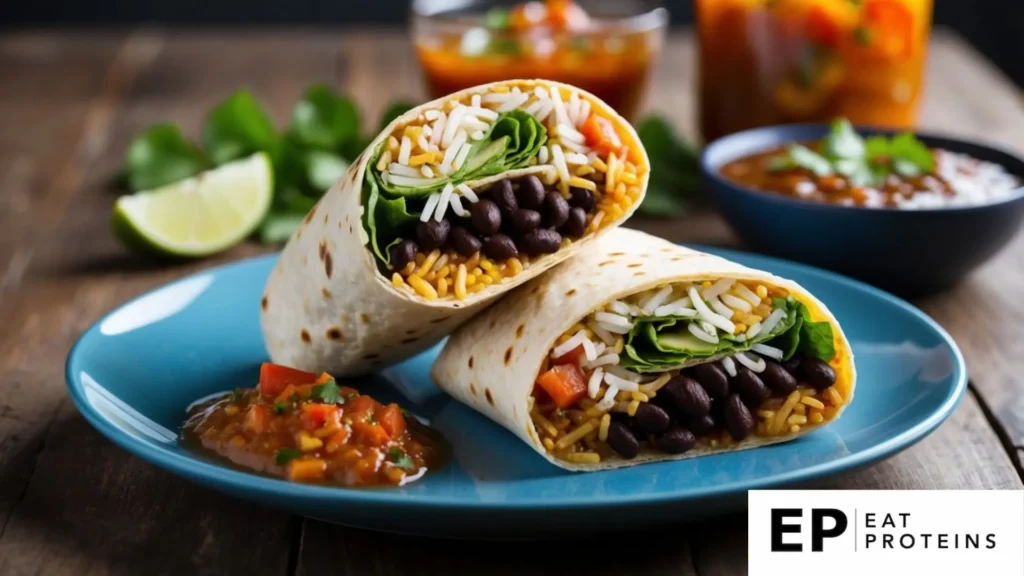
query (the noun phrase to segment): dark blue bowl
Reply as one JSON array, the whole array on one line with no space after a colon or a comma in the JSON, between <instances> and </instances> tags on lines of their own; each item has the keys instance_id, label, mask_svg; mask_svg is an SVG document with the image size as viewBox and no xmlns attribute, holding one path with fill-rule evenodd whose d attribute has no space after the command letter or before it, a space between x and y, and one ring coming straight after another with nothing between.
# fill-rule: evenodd
<instances>
[{"instance_id":1,"label":"dark blue bowl","mask_svg":"<svg viewBox=\"0 0 1024 576\"><path fill-rule=\"evenodd\" d=\"M1024 192L1005 200L978 206L917 210L852 207L817 203L750 189L733 183L720 175L720 168L729 162L796 141L811 141L823 138L830 128L823 124L803 124L759 128L729 135L710 143L702 153L701 166L704 183L717 207L750 250L802 262L843 273L905 296L925 295L951 287L1002 249L1020 229L1024 211ZM960 153L1002 165L1009 172L1024 179L1024 161L1010 153L990 146L919 133L918 136L927 145ZM893 134L890 130L856 127L861 134Z\"/></svg>"}]
</instances>

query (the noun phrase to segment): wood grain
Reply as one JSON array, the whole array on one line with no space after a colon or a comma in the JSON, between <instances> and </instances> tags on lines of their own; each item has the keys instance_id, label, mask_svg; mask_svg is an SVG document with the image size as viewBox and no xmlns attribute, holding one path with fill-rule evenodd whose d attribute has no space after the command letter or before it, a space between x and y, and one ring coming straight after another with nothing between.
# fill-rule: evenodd
<instances>
[{"instance_id":1,"label":"wood grain","mask_svg":"<svg viewBox=\"0 0 1024 576\"><path fill-rule=\"evenodd\" d=\"M151 123L170 120L197 137L205 111L240 85L252 89L266 105L276 123L283 126L303 89L312 82L329 82L356 96L368 118L375 119L392 98L423 99L419 73L404 33L375 31L267 30L174 32L146 30L130 32L0 34L0 77L19 80L0 83L0 327L0 479L0 574L285 572L362 574L535 572L520 544L451 542L369 533L296 518L222 497L141 462L103 439L74 411L64 392L62 362L75 337L110 308L141 292L192 271L268 250L252 243L202 262L170 265L129 255L108 234L107 219L116 194L108 187L132 135ZM1024 373L1024 237L953 292L918 302L954 335L967 356L975 391L933 435L898 456L821 486L851 488L1022 488L1013 464L1024 450L1024 399L1017 375ZM923 126L991 139L1024 151L1024 111L1010 84L957 38L940 32L933 43ZM587 572L618 573L627 570L670 574L736 574L745 572L745 520L740 514L645 536L655 550L626 565L583 559ZM658 68L647 103L692 135L694 124L692 37L673 35ZM706 211L673 221L633 220L630 225L674 240L736 246L736 238L720 218ZM544 568L550 573L574 571L581 566L568 558Z\"/></svg>"}]
</instances>

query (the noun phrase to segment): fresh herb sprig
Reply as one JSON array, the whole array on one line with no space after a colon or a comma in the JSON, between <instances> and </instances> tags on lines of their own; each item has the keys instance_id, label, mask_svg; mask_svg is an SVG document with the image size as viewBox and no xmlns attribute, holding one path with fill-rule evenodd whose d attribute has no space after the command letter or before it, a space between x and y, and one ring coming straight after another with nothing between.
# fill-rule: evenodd
<instances>
[{"instance_id":1,"label":"fresh herb sprig","mask_svg":"<svg viewBox=\"0 0 1024 576\"><path fill-rule=\"evenodd\" d=\"M341 391L335 380L332 379L322 384L318 384L313 387L311 397L312 399L321 401L325 404L344 404L347 400L341 393Z\"/></svg>"},{"instance_id":2,"label":"fresh herb sprig","mask_svg":"<svg viewBox=\"0 0 1024 576\"><path fill-rule=\"evenodd\" d=\"M393 447L387 452L387 459L397 467L410 471L414 469L414 464L411 458L403 451L399 448Z\"/></svg>"},{"instance_id":3,"label":"fresh herb sprig","mask_svg":"<svg viewBox=\"0 0 1024 576\"><path fill-rule=\"evenodd\" d=\"M699 152L697 146L677 135L671 124L666 118L656 115L651 115L640 121L637 127L638 135L649 157L651 166L648 188L643 201L637 210L640 214L653 217L672 217L684 213L691 205L700 203L702 199L698 195L700 181Z\"/></svg>"},{"instance_id":4,"label":"fresh herb sprig","mask_svg":"<svg viewBox=\"0 0 1024 576\"><path fill-rule=\"evenodd\" d=\"M836 174L848 178L853 186L881 186L890 175L912 177L930 173L934 170L935 160L931 150L911 133L907 132L896 134L890 138L883 135L875 135L864 139L845 117L832 122L830 133L823 140L821 154L799 144L794 144L789 147L786 154L772 158L768 168L772 171L784 171L796 169L807 170L820 177Z\"/></svg>"},{"instance_id":5,"label":"fresh herb sprig","mask_svg":"<svg viewBox=\"0 0 1024 576\"><path fill-rule=\"evenodd\" d=\"M269 155L273 163L275 188L273 205L259 229L259 237L263 243L274 244L286 241L326 190L342 177L351 163L373 138L362 132L361 112L351 98L339 95L332 87L319 84L309 87L294 107L289 128L279 133L257 98L247 90L238 90L214 107L205 118L202 128L202 147L184 139L178 127L167 123L151 126L135 137L129 145L121 175L132 192L150 190L191 177L203 171L261 151ZM397 101L389 106L381 118L378 132L395 118L415 106L411 102Z\"/></svg>"}]
</instances>

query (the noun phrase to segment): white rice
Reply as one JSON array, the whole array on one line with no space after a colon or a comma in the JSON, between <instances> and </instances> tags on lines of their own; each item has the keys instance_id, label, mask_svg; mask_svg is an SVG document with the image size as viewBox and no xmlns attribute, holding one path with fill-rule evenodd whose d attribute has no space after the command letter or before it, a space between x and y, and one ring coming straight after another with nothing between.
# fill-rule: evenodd
<instances>
[{"instance_id":1,"label":"white rice","mask_svg":"<svg viewBox=\"0 0 1024 576\"><path fill-rule=\"evenodd\" d=\"M472 203L475 203L479 201L478 197L475 193L467 184L463 183L464 184L459 184L456 188L461 194L461 195L467 199Z\"/></svg>"},{"instance_id":2,"label":"white rice","mask_svg":"<svg viewBox=\"0 0 1024 576\"><path fill-rule=\"evenodd\" d=\"M691 300L701 318L716 327L730 334L735 331L735 326L730 320L719 315L711 311L698 294L695 286L691 286L688 291Z\"/></svg>"},{"instance_id":3,"label":"white rice","mask_svg":"<svg viewBox=\"0 0 1024 576\"><path fill-rule=\"evenodd\" d=\"M609 304L609 309L613 312L620 315L625 316L631 315L631 311L629 305L619 300L615 300Z\"/></svg>"},{"instance_id":4,"label":"white rice","mask_svg":"<svg viewBox=\"0 0 1024 576\"><path fill-rule=\"evenodd\" d=\"M586 368L594 368L607 365L612 365L617 364L620 360L620 355L613 352L611 353L602 355L586 363Z\"/></svg>"},{"instance_id":5,"label":"white rice","mask_svg":"<svg viewBox=\"0 0 1024 576\"><path fill-rule=\"evenodd\" d=\"M619 389L615 386L609 385L603 398L595 405L601 412L608 412L615 403L615 398L619 391Z\"/></svg>"},{"instance_id":6,"label":"white rice","mask_svg":"<svg viewBox=\"0 0 1024 576\"><path fill-rule=\"evenodd\" d=\"M727 293L723 293L719 297L723 304L733 309L743 312L750 312L752 308L751 304L742 299Z\"/></svg>"},{"instance_id":7,"label":"white rice","mask_svg":"<svg viewBox=\"0 0 1024 576\"><path fill-rule=\"evenodd\" d=\"M782 360L784 354L782 350L768 345L758 343L760 344L754 344L751 348L752 351L775 360Z\"/></svg>"},{"instance_id":8,"label":"white rice","mask_svg":"<svg viewBox=\"0 0 1024 576\"><path fill-rule=\"evenodd\" d=\"M597 337L607 346L614 346L616 342L616 337L609 332L600 327L595 321L591 321L586 324L588 328L592 330Z\"/></svg>"},{"instance_id":9,"label":"white rice","mask_svg":"<svg viewBox=\"0 0 1024 576\"><path fill-rule=\"evenodd\" d=\"M465 217L469 215L462 205L461 199L459 195L453 193L450 197L450 204L453 211L457 216L461 217Z\"/></svg>"},{"instance_id":10,"label":"white rice","mask_svg":"<svg viewBox=\"0 0 1024 576\"><path fill-rule=\"evenodd\" d=\"M762 373L766 368L766 364L763 358L758 357L752 358L745 353L739 352L734 355L735 360L755 373Z\"/></svg>"},{"instance_id":11,"label":"white rice","mask_svg":"<svg viewBox=\"0 0 1024 576\"><path fill-rule=\"evenodd\" d=\"M641 306L644 314L649 315L653 313L671 294L673 289L671 285L668 285L659 290L647 299Z\"/></svg>"},{"instance_id":12,"label":"white rice","mask_svg":"<svg viewBox=\"0 0 1024 576\"><path fill-rule=\"evenodd\" d=\"M727 278L721 278L706 289L702 290L701 295L706 299L711 299L729 290L735 282L735 280Z\"/></svg>"},{"instance_id":13,"label":"white rice","mask_svg":"<svg viewBox=\"0 0 1024 576\"><path fill-rule=\"evenodd\" d=\"M709 333L704 330L695 323L687 323L687 330L697 338L705 342L712 344L717 344L719 340L717 333L713 332Z\"/></svg>"},{"instance_id":14,"label":"white rice","mask_svg":"<svg viewBox=\"0 0 1024 576\"><path fill-rule=\"evenodd\" d=\"M729 377L735 377L737 374L737 370L734 362L731 357L723 357L721 360L721 364L724 369Z\"/></svg>"},{"instance_id":15,"label":"white rice","mask_svg":"<svg viewBox=\"0 0 1024 576\"><path fill-rule=\"evenodd\" d=\"M751 304L753 306L758 306L761 302L761 298L758 296L746 286L740 282L735 285L735 291L739 297Z\"/></svg>"},{"instance_id":16,"label":"white rice","mask_svg":"<svg viewBox=\"0 0 1024 576\"><path fill-rule=\"evenodd\" d=\"M560 358L580 345L586 336L584 331L580 330L567 340L553 349L551 354L553 358Z\"/></svg>"},{"instance_id":17,"label":"white rice","mask_svg":"<svg viewBox=\"0 0 1024 576\"><path fill-rule=\"evenodd\" d=\"M425 222L429 221L440 199L440 193L432 193L427 200L423 211L420 216L420 221Z\"/></svg>"},{"instance_id":18,"label":"white rice","mask_svg":"<svg viewBox=\"0 0 1024 576\"><path fill-rule=\"evenodd\" d=\"M592 374L588 382L588 396L591 398L596 398L599 392L600 385L603 380L604 373L602 368L598 367Z\"/></svg>"},{"instance_id":19,"label":"white rice","mask_svg":"<svg viewBox=\"0 0 1024 576\"><path fill-rule=\"evenodd\" d=\"M786 311L781 308L777 308L770 314L768 318L764 320L761 326L761 332L766 333L770 333L775 327L786 315Z\"/></svg>"},{"instance_id":20,"label":"white rice","mask_svg":"<svg viewBox=\"0 0 1024 576\"><path fill-rule=\"evenodd\" d=\"M605 383L609 385L609 388L618 388L619 390L632 392L639 391L639 383L631 381L619 377L614 374L606 373L604 377Z\"/></svg>"},{"instance_id":21,"label":"white rice","mask_svg":"<svg viewBox=\"0 0 1024 576\"><path fill-rule=\"evenodd\" d=\"M434 217L435 221L440 222L443 218L446 211L450 204L450 200L454 187L450 181L443 188L437 205Z\"/></svg>"},{"instance_id":22,"label":"white rice","mask_svg":"<svg viewBox=\"0 0 1024 576\"><path fill-rule=\"evenodd\" d=\"M707 302L716 313L727 319L731 318L734 313L734 311L721 302L717 297L706 298Z\"/></svg>"},{"instance_id":23,"label":"white rice","mask_svg":"<svg viewBox=\"0 0 1024 576\"><path fill-rule=\"evenodd\" d=\"M744 334L747 340L756 337L760 332L762 328L761 322L756 322L750 326Z\"/></svg>"},{"instance_id":24,"label":"white rice","mask_svg":"<svg viewBox=\"0 0 1024 576\"><path fill-rule=\"evenodd\" d=\"M600 311L595 313L594 317L600 326L609 332L623 334L628 332L632 329L634 325L628 318L616 314Z\"/></svg>"}]
</instances>

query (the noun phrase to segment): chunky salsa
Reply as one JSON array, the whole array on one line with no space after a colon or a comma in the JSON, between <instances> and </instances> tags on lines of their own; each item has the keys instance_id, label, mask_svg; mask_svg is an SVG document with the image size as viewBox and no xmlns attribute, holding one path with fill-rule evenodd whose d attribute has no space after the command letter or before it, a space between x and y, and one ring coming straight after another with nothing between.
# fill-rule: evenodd
<instances>
[{"instance_id":1,"label":"chunky salsa","mask_svg":"<svg viewBox=\"0 0 1024 576\"><path fill-rule=\"evenodd\" d=\"M333 484L348 486L403 485L418 479L429 470L439 467L444 461L446 447L442 438L393 403L384 405L352 388L340 385L327 372L319 375L265 362L261 368L259 386L252 389L239 389L199 403L190 408L183 435L186 442L227 459L239 466L297 482Z\"/></svg>"},{"instance_id":2,"label":"chunky salsa","mask_svg":"<svg viewBox=\"0 0 1024 576\"><path fill-rule=\"evenodd\" d=\"M496 7L487 12L466 17L458 14L446 14L417 19L415 35L416 48L430 94L436 98L477 85L516 78L534 78L564 82L593 93L627 118L632 118L637 112L656 57L662 43L660 20L653 18L647 29L640 25L629 26L624 19L589 14L572 0L548 0L544 2L526 2L510 8ZM443 20L451 20L465 25L444 25Z\"/></svg>"}]
</instances>

